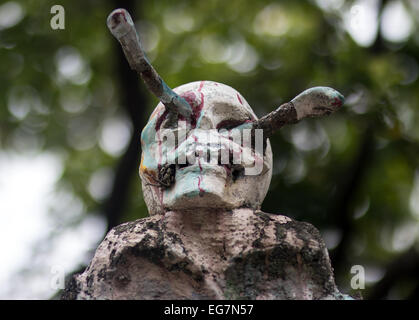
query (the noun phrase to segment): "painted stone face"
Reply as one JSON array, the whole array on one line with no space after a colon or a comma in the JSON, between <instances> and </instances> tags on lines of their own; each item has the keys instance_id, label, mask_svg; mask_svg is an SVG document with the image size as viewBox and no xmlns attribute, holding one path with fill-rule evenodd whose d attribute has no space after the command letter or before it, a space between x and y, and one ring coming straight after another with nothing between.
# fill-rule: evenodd
<instances>
[{"instance_id":1,"label":"painted stone face","mask_svg":"<svg viewBox=\"0 0 419 320\"><path fill-rule=\"evenodd\" d=\"M185 119L181 116L167 111L163 104L159 103L141 134L142 154L140 173L144 198L151 215L162 214L169 210L192 210L200 208L229 209L244 207L259 208L267 192L272 174L272 152L268 139L263 149L255 148L255 141L236 127L257 119L250 106L240 93L226 85L210 81L187 83L173 90L189 103L193 110L191 119ZM252 144L243 142L253 140ZM252 172L255 167L261 168Z\"/></svg>"}]
</instances>

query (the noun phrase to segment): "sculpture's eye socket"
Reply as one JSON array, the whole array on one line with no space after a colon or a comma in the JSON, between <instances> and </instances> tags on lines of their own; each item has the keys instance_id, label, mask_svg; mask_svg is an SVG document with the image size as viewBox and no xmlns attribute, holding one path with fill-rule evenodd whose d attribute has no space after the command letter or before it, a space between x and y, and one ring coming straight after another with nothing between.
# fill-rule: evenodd
<instances>
[{"instance_id":1,"label":"sculpture's eye socket","mask_svg":"<svg viewBox=\"0 0 419 320\"><path fill-rule=\"evenodd\" d=\"M233 119L225 119L227 120L223 120L217 124L216 129L219 130L223 129L228 130L232 129L236 127L249 121L251 120Z\"/></svg>"}]
</instances>

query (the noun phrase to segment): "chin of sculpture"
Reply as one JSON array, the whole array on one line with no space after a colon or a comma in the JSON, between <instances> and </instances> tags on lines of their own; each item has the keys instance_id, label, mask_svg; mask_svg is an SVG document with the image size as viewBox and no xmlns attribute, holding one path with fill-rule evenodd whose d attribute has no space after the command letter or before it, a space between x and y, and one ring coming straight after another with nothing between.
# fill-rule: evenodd
<instances>
[{"instance_id":1,"label":"chin of sculpture","mask_svg":"<svg viewBox=\"0 0 419 320\"><path fill-rule=\"evenodd\" d=\"M213 209L221 208L227 210L242 207L250 207L255 209L259 208L266 194L265 188L257 189L253 187L254 183L258 183L264 187L266 182L258 176L240 177L235 180L228 171L222 167L210 165L199 168L193 167L190 169L184 169L184 172L181 171L176 174L176 184L164 193L163 206L169 210L193 210L198 208ZM270 174L266 174L265 180L270 178ZM147 204L150 209L155 204Z\"/></svg>"},{"instance_id":2,"label":"chin of sculpture","mask_svg":"<svg viewBox=\"0 0 419 320\"><path fill-rule=\"evenodd\" d=\"M234 207L233 199L224 198L230 184L227 172L223 167L216 165L192 165L176 172L176 181L174 186L165 192L164 197L164 206L171 210L183 210L189 208L193 209L200 208L230 208Z\"/></svg>"}]
</instances>

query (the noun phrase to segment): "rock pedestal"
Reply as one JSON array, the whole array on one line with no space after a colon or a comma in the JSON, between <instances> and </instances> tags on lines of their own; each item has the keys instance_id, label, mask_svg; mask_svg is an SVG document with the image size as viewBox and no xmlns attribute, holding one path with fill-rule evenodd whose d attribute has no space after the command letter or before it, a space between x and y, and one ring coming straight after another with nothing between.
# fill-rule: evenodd
<instances>
[{"instance_id":1,"label":"rock pedestal","mask_svg":"<svg viewBox=\"0 0 419 320\"><path fill-rule=\"evenodd\" d=\"M307 223L295 221L287 217L246 209L236 209L232 211L196 210L188 212L168 212L164 215L157 215L120 225L111 230L97 249L93 259L87 269L81 274L75 276L65 290L63 299L344 299L335 286L333 274L327 250L317 229Z\"/></svg>"}]
</instances>

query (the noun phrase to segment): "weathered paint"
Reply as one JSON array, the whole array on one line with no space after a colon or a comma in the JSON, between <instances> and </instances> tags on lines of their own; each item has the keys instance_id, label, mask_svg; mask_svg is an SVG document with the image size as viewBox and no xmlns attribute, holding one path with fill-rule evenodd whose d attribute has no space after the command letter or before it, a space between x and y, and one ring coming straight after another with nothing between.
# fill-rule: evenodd
<instances>
[{"instance_id":1,"label":"weathered paint","mask_svg":"<svg viewBox=\"0 0 419 320\"><path fill-rule=\"evenodd\" d=\"M237 94L237 97L241 105L242 104L243 104L239 94Z\"/></svg>"},{"instance_id":2,"label":"weathered paint","mask_svg":"<svg viewBox=\"0 0 419 320\"><path fill-rule=\"evenodd\" d=\"M344 104L344 96L334 89L327 87L314 87L306 90L297 96L291 101L294 105L297 112L297 116L298 120L306 117L319 116L336 111L340 107Z\"/></svg>"},{"instance_id":3,"label":"weathered paint","mask_svg":"<svg viewBox=\"0 0 419 320\"><path fill-rule=\"evenodd\" d=\"M194 110L194 114L196 123L196 127L197 125L199 127L202 117L202 110L204 106L204 95L202 91L205 81L201 81L199 86L198 91L200 94L201 102L197 108L198 109Z\"/></svg>"}]
</instances>

